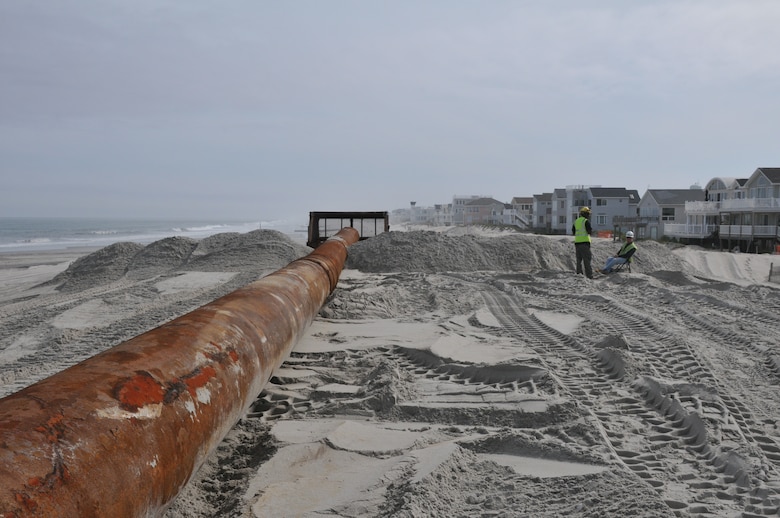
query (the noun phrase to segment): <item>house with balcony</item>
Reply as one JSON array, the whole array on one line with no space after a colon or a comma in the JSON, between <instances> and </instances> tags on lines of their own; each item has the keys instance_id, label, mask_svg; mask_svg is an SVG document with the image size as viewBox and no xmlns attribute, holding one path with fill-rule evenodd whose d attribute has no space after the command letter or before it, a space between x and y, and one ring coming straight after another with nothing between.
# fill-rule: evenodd
<instances>
[{"instance_id":1,"label":"house with balcony","mask_svg":"<svg viewBox=\"0 0 780 518\"><path fill-rule=\"evenodd\" d=\"M716 246L721 249L738 249L745 252L773 252L780 243L780 168L757 168L749 178L716 177L709 181L704 190L704 201L692 200L685 203L686 221L681 224L666 225L663 234L686 243L694 243L706 246Z\"/></svg>"},{"instance_id":2,"label":"house with balcony","mask_svg":"<svg viewBox=\"0 0 780 518\"><path fill-rule=\"evenodd\" d=\"M682 224L668 224L664 230L666 235L687 244L697 244L710 247L717 244L720 222L720 208L722 203L728 200L741 199L745 197L746 193L744 188L747 178L719 177L710 180L704 188L704 201L693 200L685 202L685 209L686 221Z\"/></svg>"},{"instance_id":3,"label":"house with balcony","mask_svg":"<svg viewBox=\"0 0 780 518\"><path fill-rule=\"evenodd\" d=\"M523 229L529 229L533 227L533 197L513 197L510 203L515 212L516 218L514 224Z\"/></svg>"},{"instance_id":4,"label":"house with balcony","mask_svg":"<svg viewBox=\"0 0 780 518\"><path fill-rule=\"evenodd\" d=\"M637 216L632 220L624 221L628 225L633 225L633 229L638 238L658 239L663 236L678 237L687 222L686 203L691 202L703 202L705 198L705 191L700 188L692 188L690 189L648 189L640 200L637 209Z\"/></svg>"},{"instance_id":5,"label":"house with balcony","mask_svg":"<svg viewBox=\"0 0 780 518\"><path fill-rule=\"evenodd\" d=\"M741 188L741 195L721 201L719 209L720 224L718 230L718 236L721 248L731 249L738 246L743 252L774 252L780 241L780 168L757 168Z\"/></svg>"}]
</instances>

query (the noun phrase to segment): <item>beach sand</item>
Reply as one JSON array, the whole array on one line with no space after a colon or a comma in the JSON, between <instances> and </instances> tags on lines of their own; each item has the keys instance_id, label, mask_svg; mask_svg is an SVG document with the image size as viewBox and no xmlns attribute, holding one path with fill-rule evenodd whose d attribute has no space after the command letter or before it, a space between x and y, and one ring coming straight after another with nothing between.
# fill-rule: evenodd
<instances>
[{"instance_id":1,"label":"beach sand","mask_svg":"<svg viewBox=\"0 0 780 518\"><path fill-rule=\"evenodd\" d=\"M780 268L780 257L729 253L640 241L633 271L588 279L575 275L571 237L526 235L472 228L451 228L446 231L396 230L353 245L337 288L272 381L168 509L165 517L421 516L550 517L776 516L780 504L780 285L767 282L771 263ZM311 251L277 231L260 230L244 234L221 234L200 240L171 238L144 246L122 242L103 249L0 255L0 396L6 395L198 307L283 266ZM595 270L620 244L598 238L593 245Z\"/></svg>"}]
</instances>

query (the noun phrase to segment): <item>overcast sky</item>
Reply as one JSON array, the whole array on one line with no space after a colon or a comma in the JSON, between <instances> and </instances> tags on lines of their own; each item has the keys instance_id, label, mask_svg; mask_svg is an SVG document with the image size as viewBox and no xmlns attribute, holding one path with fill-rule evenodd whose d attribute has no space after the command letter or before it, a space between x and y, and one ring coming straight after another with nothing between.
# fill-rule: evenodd
<instances>
[{"instance_id":1,"label":"overcast sky","mask_svg":"<svg viewBox=\"0 0 780 518\"><path fill-rule=\"evenodd\" d=\"M312 210L382 210L450 202L453 195L485 194L503 201L579 184L634 188L686 188L718 176L747 177L758 167L780 167L780 3L776 0L603 0L429 1L113 0L1 0L0 5L0 216L88 216L268 219L279 217L307 218Z\"/></svg>"}]
</instances>

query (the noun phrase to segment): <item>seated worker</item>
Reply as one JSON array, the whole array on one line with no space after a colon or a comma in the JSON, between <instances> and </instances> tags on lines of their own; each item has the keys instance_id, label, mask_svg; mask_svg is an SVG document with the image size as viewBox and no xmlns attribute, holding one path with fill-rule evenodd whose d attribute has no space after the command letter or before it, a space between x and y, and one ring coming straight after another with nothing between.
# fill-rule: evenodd
<instances>
[{"instance_id":1,"label":"seated worker","mask_svg":"<svg viewBox=\"0 0 780 518\"><path fill-rule=\"evenodd\" d=\"M601 271L602 274L607 274L611 272L613 267L620 264L623 264L630 261L633 254L636 252L637 248L634 242L634 234L632 231L628 231L625 236L626 238L626 242L614 256L608 258L604 267Z\"/></svg>"}]
</instances>

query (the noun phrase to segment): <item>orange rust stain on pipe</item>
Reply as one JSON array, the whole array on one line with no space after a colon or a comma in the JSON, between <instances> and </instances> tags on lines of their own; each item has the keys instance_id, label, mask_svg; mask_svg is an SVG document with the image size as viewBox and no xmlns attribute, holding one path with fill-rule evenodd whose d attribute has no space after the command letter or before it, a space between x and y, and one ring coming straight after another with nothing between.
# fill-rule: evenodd
<instances>
[{"instance_id":1,"label":"orange rust stain on pipe","mask_svg":"<svg viewBox=\"0 0 780 518\"><path fill-rule=\"evenodd\" d=\"M165 395L165 391L161 384L154 380L150 374L146 372L141 372L133 377L118 384L115 389L115 397L119 402L121 407L127 411L134 412L147 404L162 403Z\"/></svg>"},{"instance_id":2,"label":"orange rust stain on pipe","mask_svg":"<svg viewBox=\"0 0 780 518\"><path fill-rule=\"evenodd\" d=\"M346 260L347 247L358 240L357 230L346 228L308 255L268 276L0 400L0 518L98 516L160 516L204 460L245 412L297 341L334 288Z\"/></svg>"}]
</instances>

